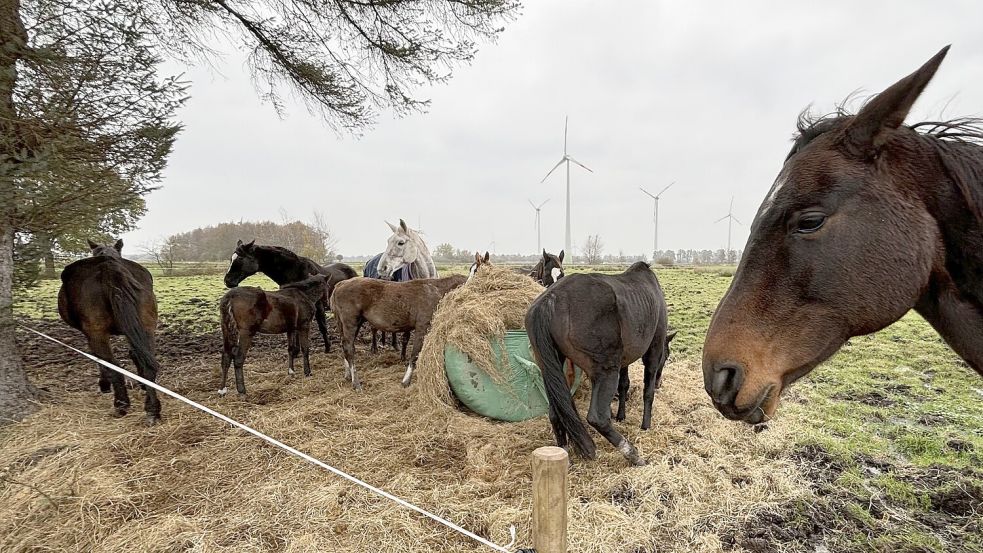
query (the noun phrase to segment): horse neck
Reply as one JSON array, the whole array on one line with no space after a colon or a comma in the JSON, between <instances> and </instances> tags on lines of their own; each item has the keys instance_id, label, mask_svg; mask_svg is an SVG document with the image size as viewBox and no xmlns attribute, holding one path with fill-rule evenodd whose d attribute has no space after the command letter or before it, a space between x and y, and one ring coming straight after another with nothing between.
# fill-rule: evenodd
<instances>
[{"instance_id":1,"label":"horse neck","mask_svg":"<svg viewBox=\"0 0 983 553\"><path fill-rule=\"evenodd\" d=\"M974 298L983 310L983 147L969 143L950 142L929 138L936 151L941 167L932 162L929 175L919 175L916 185L928 210L938 224L945 246L946 266L961 292ZM939 180L948 180L948 186L939 186Z\"/></svg>"},{"instance_id":2,"label":"horse neck","mask_svg":"<svg viewBox=\"0 0 983 553\"><path fill-rule=\"evenodd\" d=\"M296 261L274 249L256 248L254 254L259 264L259 271L262 272L279 285L287 284L297 282L306 278L309 276L306 268L306 264L299 260Z\"/></svg>"},{"instance_id":3,"label":"horse neck","mask_svg":"<svg viewBox=\"0 0 983 553\"><path fill-rule=\"evenodd\" d=\"M410 272L411 278L415 279L422 278L437 278L437 271L431 255L425 243L416 232L411 237L414 241L417 248L417 257L411 265Z\"/></svg>"}]
</instances>

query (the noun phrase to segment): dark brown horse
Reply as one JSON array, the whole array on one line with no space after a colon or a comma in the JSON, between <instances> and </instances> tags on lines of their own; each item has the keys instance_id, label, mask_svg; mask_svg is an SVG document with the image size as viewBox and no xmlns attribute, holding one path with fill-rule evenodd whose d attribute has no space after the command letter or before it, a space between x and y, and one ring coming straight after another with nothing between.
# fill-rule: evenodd
<instances>
[{"instance_id":1,"label":"dark brown horse","mask_svg":"<svg viewBox=\"0 0 983 553\"><path fill-rule=\"evenodd\" d=\"M562 264L565 252L562 249L557 256L549 253L544 249L541 257L535 266L528 273L529 276L545 287L550 287L565 276Z\"/></svg>"},{"instance_id":2,"label":"dark brown horse","mask_svg":"<svg viewBox=\"0 0 983 553\"><path fill-rule=\"evenodd\" d=\"M414 367L435 310L440 300L446 293L465 283L466 277L462 275L454 275L449 277L398 282L362 277L348 280L338 285L331 299L331 307L341 329L343 350L345 358L345 378L350 378L354 389L360 390L361 386L355 370L354 354L355 339L362 324L367 322L375 328L384 332L412 332L412 347L406 372L402 381L404 388L410 384Z\"/></svg>"},{"instance_id":3,"label":"dark brown horse","mask_svg":"<svg viewBox=\"0 0 983 553\"><path fill-rule=\"evenodd\" d=\"M800 117L799 135L772 188L756 215L747 247L731 285L713 317L704 347L703 364L705 387L718 410L730 419L759 423L774 416L782 390L836 352L848 338L881 330L914 308L974 370L983 374L983 148L979 145L983 132L969 120L904 126L904 118L947 54L948 46L917 70L873 98L855 116L841 112L813 121Z\"/></svg>"},{"instance_id":4,"label":"dark brown horse","mask_svg":"<svg viewBox=\"0 0 983 553\"><path fill-rule=\"evenodd\" d=\"M661 384L662 371L669 354L669 344L675 334L668 331L667 305L659 281L647 263L637 262L621 275L574 274L550 287L530 305L525 322L532 347L542 372L549 403L549 416L558 446L565 447L570 439L575 450L584 458L595 459L596 448L574 405L563 369L564 361L568 359L585 371L592 382L591 401L587 421L634 465L645 465L634 446L614 428L611 419L610 405L620 387L619 416L624 417L624 403L627 393L627 366L641 357L644 364L644 408L641 429L649 429L651 421L651 411L656 388Z\"/></svg>"},{"instance_id":5,"label":"dark brown horse","mask_svg":"<svg viewBox=\"0 0 983 553\"><path fill-rule=\"evenodd\" d=\"M139 375L151 381L155 381L159 368L154 352L155 344L154 335L158 316L152 276L143 265L121 258L122 240L118 240L113 246L102 246L89 241L92 256L69 264L61 274L62 285L58 295L58 310L63 321L82 332L86 337L92 354L110 363L116 364L110 341L110 335L125 335L130 345L130 354ZM99 388L104 393L108 393L111 387L114 394L114 414L124 416L129 409L130 403L123 375L100 365ZM159 421L161 406L154 389L145 389L145 408L147 424L153 425Z\"/></svg>"},{"instance_id":6,"label":"dark brown horse","mask_svg":"<svg viewBox=\"0 0 983 553\"><path fill-rule=\"evenodd\" d=\"M286 334L288 345L288 375L294 375L294 360L300 353L303 357L304 375L310 377L309 348L310 324L318 303L326 300L326 284L330 277L318 275L296 283L286 284L277 291L265 291L256 287L237 287L228 291L220 301L221 326L223 334L222 368L219 394L224 395L227 391L226 384L229 365L234 364L236 387L240 395L246 394L243 370L244 361L255 333L272 334Z\"/></svg>"},{"instance_id":7,"label":"dark brown horse","mask_svg":"<svg viewBox=\"0 0 983 553\"><path fill-rule=\"evenodd\" d=\"M262 272L279 285L283 285L302 281L313 275L323 274L329 277L327 281L327 298L331 295L334 286L339 282L358 275L349 265L341 263L333 263L326 266L322 266L310 259L296 254L288 249L277 246L255 245L254 241L245 244L239 240L232 256L230 267L224 278L225 285L230 288L237 286L246 278L258 272ZM330 352L330 339L328 334L326 317L327 301L318 303L314 316L323 339L326 352Z\"/></svg>"}]
</instances>

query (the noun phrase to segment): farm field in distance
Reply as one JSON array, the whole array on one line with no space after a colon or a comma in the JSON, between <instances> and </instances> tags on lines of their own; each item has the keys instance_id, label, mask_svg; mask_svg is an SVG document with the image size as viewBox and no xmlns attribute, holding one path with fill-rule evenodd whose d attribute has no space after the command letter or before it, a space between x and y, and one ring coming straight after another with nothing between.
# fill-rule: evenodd
<instances>
[{"instance_id":1,"label":"farm field in distance","mask_svg":"<svg viewBox=\"0 0 983 553\"><path fill-rule=\"evenodd\" d=\"M839 353L790 388L773 422L760 432L726 420L712 409L699 370L702 343L714 309L729 285L733 268L657 268L669 305L671 326L678 330L650 432L639 431L641 377L634 366L629 418L617 426L628 430L650 465L632 469L594 432L601 454L595 466L576 458L571 471L571 551L821 551L983 551L983 379L952 352L928 324L914 312L874 335L854 338ZM190 550L301 551L344 547L354 551L373 543L378 551L476 550L476 546L410 513L392 507L165 397L162 426L148 429L140 425L141 391L132 391L134 411L122 420L109 418L110 398L97 393L95 367L21 332L31 380L47 390L47 406L24 422L0 430L0 551L21 551L31 543L74 544L82 550L173 546ZM343 382L339 344L325 355L316 331L312 336L313 379L286 378L283 337L263 337L246 363L247 399L215 396L214 374L219 365L218 301L224 292L222 267L212 274L155 277L163 384L368 480L504 544L508 523L528 532L529 485L528 452L554 442L546 418L512 425L481 420L463 413L446 413L419 424L439 429L426 439L408 435L415 403L399 386L400 361L391 350L373 357L362 343L357 351L367 379L365 392L355 395ZM22 293L16 306L18 317L83 347L82 335L60 323L55 305L59 280L47 280ZM180 489L172 490L151 470L159 462L180 467ZM74 466L73 455L92 450L110 465ZM243 466L220 466L207 460L236 449ZM161 443L167 459L148 459L141 449ZM271 289L273 282L258 274L242 283ZM263 509L281 509L283 514L261 521ZM440 271L466 273L468 266L449 266ZM358 520L359 509L375 520ZM118 343L117 359L127 359ZM568 274L589 268L568 267Z\"/></svg>"}]
</instances>

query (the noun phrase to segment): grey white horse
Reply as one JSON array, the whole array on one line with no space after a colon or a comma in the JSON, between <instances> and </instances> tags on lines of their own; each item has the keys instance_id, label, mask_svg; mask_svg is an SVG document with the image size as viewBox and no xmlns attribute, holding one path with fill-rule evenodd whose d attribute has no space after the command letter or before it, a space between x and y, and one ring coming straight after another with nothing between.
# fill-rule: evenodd
<instances>
[{"instance_id":1,"label":"grey white horse","mask_svg":"<svg viewBox=\"0 0 983 553\"><path fill-rule=\"evenodd\" d=\"M409 268L411 280L433 278L438 278L438 274L430 252L418 231L408 227L404 220L400 219L399 227L387 222L386 223L394 233L388 240L387 248L379 262L378 269L380 278L392 280L395 273L405 267Z\"/></svg>"}]
</instances>

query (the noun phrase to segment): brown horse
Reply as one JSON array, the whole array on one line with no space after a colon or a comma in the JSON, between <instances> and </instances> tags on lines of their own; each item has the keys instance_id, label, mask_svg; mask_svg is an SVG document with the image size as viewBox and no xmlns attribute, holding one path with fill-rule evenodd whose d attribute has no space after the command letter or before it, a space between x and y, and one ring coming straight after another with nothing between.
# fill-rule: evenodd
<instances>
[{"instance_id":1,"label":"brown horse","mask_svg":"<svg viewBox=\"0 0 983 553\"><path fill-rule=\"evenodd\" d=\"M563 369L564 360L568 359L585 371L592 381L591 401L587 421L634 465L645 465L634 446L612 426L610 405L616 394L620 392L619 417L623 419L628 384L626 367L641 357L644 364L644 408L641 429L650 428L652 405L656 389L661 383L663 369L669 354L669 344L676 332L668 332L667 305L658 279L647 263L637 262L621 275L577 274L565 278L548 288L530 305L525 322L532 348L541 369L549 402L549 416L558 446L565 447L570 439L573 446L583 458L596 458L596 447L576 410Z\"/></svg>"},{"instance_id":2,"label":"brown horse","mask_svg":"<svg viewBox=\"0 0 983 553\"><path fill-rule=\"evenodd\" d=\"M219 394L224 395L227 391L226 384L229 365L234 363L236 387L240 395L246 394L243 371L244 361L255 333L272 334L287 334L288 348L288 375L294 375L294 361L298 354L303 354L304 376L311 376L309 357L310 326L318 303L326 302L328 275L318 275L299 282L284 285L277 291L266 292L257 287L238 287L230 289L220 301L221 326L223 334L222 370Z\"/></svg>"},{"instance_id":3,"label":"brown horse","mask_svg":"<svg viewBox=\"0 0 983 553\"><path fill-rule=\"evenodd\" d=\"M983 146L983 131L971 120L903 126L910 108L935 73L946 54L948 46L917 70L873 98L854 116L841 111L813 122L800 116L799 135L772 188L756 215L747 247L731 285L714 314L704 346L703 363L705 387L718 410L728 418L757 424L774 416L782 390L836 352L848 338L881 330L914 308L972 368L983 375Z\"/></svg>"},{"instance_id":4,"label":"brown horse","mask_svg":"<svg viewBox=\"0 0 983 553\"><path fill-rule=\"evenodd\" d=\"M148 270L139 264L121 257L122 240L118 240L113 246L102 246L89 241L92 256L69 264L61 274L62 285L58 295L58 310L63 321L82 332L86 336L91 354L116 365L110 341L110 335L125 335L130 345L130 355L141 377L155 381L159 368L154 352L155 344L154 335L158 316L152 277ZM131 405L122 374L100 365L99 388L104 393L108 393L111 385L114 396L114 415L124 416ZM145 408L147 424L153 425L159 421L161 406L155 390L145 388Z\"/></svg>"},{"instance_id":5,"label":"brown horse","mask_svg":"<svg viewBox=\"0 0 983 553\"><path fill-rule=\"evenodd\" d=\"M565 276L562 264L565 252L562 249L557 256L549 253L544 249L541 257L537 263L529 273L529 276L545 287L550 287Z\"/></svg>"},{"instance_id":6,"label":"brown horse","mask_svg":"<svg viewBox=\"0 0 983 553\"><path fill-rule=\"evenodd\" d=\"M231 258L230 266L224 278L225 285L230 288L237 286L246 278L258 272L264 273L272 280L281 286L302 281L313 275L323 274L329 277L327 281L327 297L330 297L335 284L358 275L351 267L343 263L334 263L323 266L306 257L300 256L286 248L274 246L255 245L255 240L247 243L238 240ZM330 339L328 334L325 310L328 306L326 301L318 303L314 316L323 339L326 354L330 352Z\"/></svg>"},{"instance_id":7,"label":"brown horse","mask_svg":"<svg viewBox=\"0 0 983 553\"><path fill-rule=\"evenodd\" d=\"M482 267L491 267L490 256L488 252L486 251L483 258L477 251L475 254L475 260L469 268L467 280L469 281L480 271Z\"/></svg>"},{"instance_id":8,"label":"brown horse","mask_svg":"<svg viewBox=\"0 0 983 553\"><path fill-rule=\"evenodd\" d=\"M401 382L404 387L409 386L415 364L437 305L445 294L465 283L466 277L462 275L454 275L449 277L398 282L362 277L347 280L337 285L331 299L331 309L337 319L342 336L342 342L345 359L345 378L350 378L354 389L360 390L361 386L355 370L354 354L355 339L362 324L367 322L375 328L384 332L413 332L412 347L406 372Z\"/></svg>"}]
</instances>

